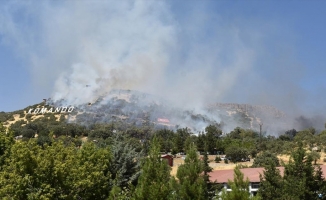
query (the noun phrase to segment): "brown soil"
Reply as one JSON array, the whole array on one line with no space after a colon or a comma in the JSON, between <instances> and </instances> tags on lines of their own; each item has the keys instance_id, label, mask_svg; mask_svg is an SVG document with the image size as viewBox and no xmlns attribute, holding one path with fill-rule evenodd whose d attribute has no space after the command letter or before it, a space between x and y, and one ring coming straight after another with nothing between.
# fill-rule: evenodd
<instances>
[{"instance_id":1,"label":"brown soil","mask_svg":"<svg viewBox=\"0 0 326 200\"><path fill-rule=\"evenodd\" d=\"M236 164L232 163L230 162L229 164L225 164L224 161L222 161L219 163L215 163L214 158L215 160L215 155L209 155L209 162L210 160L209 166L213 168L213 171L216 170L230 169L234 169L236 165ZM183 164L184 164L184 159L181 157L177 157L179 158L174 158L173 162L173 166L171 171L170 174L174 176L176 176L177 171L179 166ZM252 158L250 162L242 162L236 163L238 164L247 165L249 168L253 163L253 161Z\"/></svg>"}]
</instances>

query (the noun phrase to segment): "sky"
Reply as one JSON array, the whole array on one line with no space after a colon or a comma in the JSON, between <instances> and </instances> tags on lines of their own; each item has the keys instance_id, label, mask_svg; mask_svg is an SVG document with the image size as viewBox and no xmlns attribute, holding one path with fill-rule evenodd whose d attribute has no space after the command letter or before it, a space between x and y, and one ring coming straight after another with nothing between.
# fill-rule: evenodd
<instances>
[{"instance_id":1,"label":"sky","mask_svg":"<svg viewBox=\"0 0 326 200\"><path fill-rule=\"evenodd\" d=\"M195 109L205 104L217 102L226 103L245 103L257 105L271 105L290 114L298 115L302 114L311 116L324 115L326 91L326 39L326 1L254 1L194 0L156 1L152 0L136 1L131 0L119 1L3 1L0 6L0 111L14 111L42 101L45 97L56 100L65 99L68 105L77 105L93 101L100 96L106 94L112 89L133 89L163 96L176 104Z\"/></svg>"}]
</instances>

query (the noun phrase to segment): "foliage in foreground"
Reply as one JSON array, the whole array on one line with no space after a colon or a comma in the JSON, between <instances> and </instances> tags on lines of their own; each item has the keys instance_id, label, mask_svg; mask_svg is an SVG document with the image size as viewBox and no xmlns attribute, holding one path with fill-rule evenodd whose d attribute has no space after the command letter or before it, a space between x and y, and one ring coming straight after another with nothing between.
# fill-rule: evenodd
<instances>
[{"instance_id":1,"label":"foliage in foreground","mask_svg":"<svg viewBox=\"0 0 326 200\"><path fill-rule=\"evenodd\" d=\"M326 198L325 181L321 174L321 169L311 164L319 159L319 154L315 152L307 154L302 147L296 148L300 137L304 142L305 146L310 148L321 145L326 134L314 135L307 130L299 132L291 137L278 138L268 137L263 138L261 144L256 148L259 140L254 132L238 128L226 136L220 137L220 130L211 126L206 129L207 134L192 135L189 129L167 130L156 130L140 128L131 128L125 131L114 124L106 125L95 125L86 129L73 125L62 127L58 124L51 127L42 122L36 122L25 125L25 135L31 135L28 139L24 136L22 140L14 140L14 133L6 130L0 125L0 199L7 199L150 199L213 199L212 184L209 180L209 170L207 152L224 151L235 163L249 155L253 156L259 152L258 156L255 161L254 166L266 167L266 171L262 177L262 182L259 194L263 199L320 199L319 194ZM251 199L246 182L241 175L241 171L236 171L234 181L229 183L234 189L231 193L223 193L220 199ZM170 168L165 161L161 161L160 152L187 152L185 164L180 166L176 178L170 176ZM274 155L281 152L293 151L294 147L298 150L293 154L292 160L285 168L285 174L283 178L275 167L280 164ZM84 135L88 131L87 135L92 142L83 143L77 136ZM204 151L203 161L198 158L197 150ZM54 139L50 133L57 135L64 135ZM39 133L39 138L33 138L35 133ZM149 152L145 157L139 152ZM268 148L271 153L265 152ZM15 131L19 130L18 124ZM309 138L305 135L309 132Z\"/></svg>"},{"instance_id":2,"label":"foliage in foreground","mask_svg":"<svg viewBox=\"0 0 326 200\"><path fill-rule=\"evenodd\" d=\"M160 200L168 199L171 190L169 185L170 181L170 166L167 165L166 161L162 160L159 152L160 146L159 146L157 138L154 138L147 158L145 158L138 184L136 188L134 196L136 200L145 200L156 199Z\"/></svg>"},{"instance_id":3,"label":"foliage in foreground","mask_svg":"<svg viewBox=\"0 0 326 200\"><path fill-rule=\"evenodd\" d=\"M37 145L35 141L30 140L29 142L18 142L13 145L11 149L11 156L6 161L3 170L0 174L0 197L3 199L9 198L10 199L77 199L81 197L88 199L105 199L108 188L110 186L109 179L109 175L110 153L109 149L98 149L93 143L86 143L81 150L73 146L66 147L60 142L54 142L51 146L47 146L42 147Z\"/></svg>"},{"instance_id":4,"label":"foliage in foreground","mask_svg":"<svg viewBox=\"0 0 326 200\"><path fill-rule=\"evenodd\" d=\"M199 199L197 200L203 199L203 200L208 198L207 185L207 183L205 179L205 176L201 174L205 171L205 166L203 162L198 159L198 155L197 155L195 145L191 145L187 148L190 148L186 151L188 152L184 164L180 166L177 172L177 177L179 181L179 183L176 187L176 193L178 197L178 198L185 199Z\"/></svg>"},{"instance_id":5,"label":"foliage in foreground","mask_svg":"<svg viewBox=\"0 0 326 200\"><path fill-rule=\"evenodd\" d=\"M223 190L220 198L223 200L257 200L259 199L258 195L257 197L251 197L249 191L249 182L248 177L245 181L244 179L244 175L240 170L238 166L234 169L234 179L233 181L229 180L228 184L232 190L233 191L227 192L224 188Z\"/></svg>"},{"instance_id":6,"label":"foliage in foreground","mask_svg":"<svg viewBox=\"0 0 326 200\"><path fill-rule=\"evenodd\" d=\"M303 148L301 144L298 149L292 154L292 158L289 163L285 165L283 178L281 177L280 172L276 167L274 163L272 162L267 166L266 171L263 176L260 177L261 181L261 186L259 190L259 194L262 198L267 200L271 199L276 200L287 199L296 200L307 199L311 200L316 199L326 199L326 183L322 174L320 166L312 166L313 159Z\"/></svg>"}]
</instances>

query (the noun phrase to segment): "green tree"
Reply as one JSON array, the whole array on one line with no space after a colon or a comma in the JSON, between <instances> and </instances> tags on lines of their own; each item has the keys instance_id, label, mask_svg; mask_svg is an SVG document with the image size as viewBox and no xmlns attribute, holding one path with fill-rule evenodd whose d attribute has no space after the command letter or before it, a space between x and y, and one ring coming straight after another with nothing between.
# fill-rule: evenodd
<instances>
[{"instance_id":1,"label":"green tree","mask_svg":"<svg viewBox=\"0 0 326 200\"><path fill-rule=\"evenodd\" d=\"M248 158L249 153L246 148L241 147L237 146L232 146L234 145L230 146L226 149L225 153L227 158L228 158L233 162L235 163L243 160L244 159Z\"/></svg>"},{"instance_id":2,"label":"green tree","mask_svg":"<svg viewBox=\"0 0 326 200\"><path fill-rule=\"evenodd\" d=\"M298 149L292 154L292 158L289 163L285 167L284 175L283 196L284 198L293 199L319 199L318 194L320 193L324 193L324 185L325 183L323 178L319 172L318 174L318 167L316 172L315 169L312 165L313 160L311 156L307 155L305 150L303 148L301 143Z\"/></svg>"},{"instance_id":3,"label":"green tree","mask_svg":"<svg viewBox=\"0 0 326 200\"><path fill-rule=\"evenodd\" d=\"M199 151L205 151L205 135L203 134L199 134L197 137L196 144L198 152Z\"/></svg>"},{"instance_id":4,"label":"green tree","mask_svg":"<svg viewBox=\"0 0 326 200\"><path fill-rule=\"evenodd\" d=\"M187 151L187 155L185 159L185 163L178 168L177 175L176 175L179 181L179 183L176 190L177 196L180 199L190 199L188 200L196 199L198 200L203 199L203 200L208 198L207 184L203 175L202 174L204 170L203 165L203 163L198 159L198 155L197 155L195 146L192 144Z\"/></svg>"},{"instance_id":5,"label":"green tree","mask_svg":"<svg viewBox=\"0 0 326 200\"><path fill-rule=\"evenodd\" d=\"M5 127L0 122L0 170L2 169L2 165L4 164L6 157L7 159L10 155L10 150L12 146L15 142L14 138L14 134L11 130L7 131Z\"/></svg>"},{"instance_id":6,"label":"green tree","mask_svg":"<svg viewBox=\"0 0 326 200\"><path fill-rule=\"evenodd\" d=\"M204 179L208 184L209 180L209 176L208 173L211 172L212 172L212 168L209 165L209 161L207 151L207 145L206 145L204 154L203 159L203 165Z\"/></svg>"},{"instance_id":7,"label":"green tree","mask_svg":"<svg viewBox=\"0 0 326 200\"><path fill-rule=\"evenodd\" d=\"M78 150L77 153L74 170L71 173L70 178L72 190L71 191L75 193L71 194L74 198L82 197L86 199L104 199L106 198L111 185L109 181L111 175L109 171L109 168L111 160L111 153L109 147L103 148L98 148L95 144L91 142L87 142L82 146L81 150Z\"/></svg>"},{"instance_id":8,"label":"green tree","mask_svg":"<svg viewBox=\"0 0 326 200\"><path fill-rule=\"evenodd\" d=\"M314 162L314 166L315 165L317 164L317 160L320 159L321 156L319 152L313 151L309 153L309 157L310 155Z\"/></svg>"},{"instance_id":9,"label":"green tree","mask_svg":"<svg viewBox=\"0 0 326 200\"><path fill-rule=\"evenodd\" d=\"M106 199L110 190L109 184L108 180L110 176L108 169L110 158L110 153L108 149L97 149L93 143L86 143L80 151L74 146L64 146L62 142L53 142L51 146L45 145L41 147L33 140L26 142L18 142L13 145L11 149L11 153L4 166L4 170L0 172L0 199L77 199L81 197L88 199Z\"/></svg>"},{"instance_id":10,"label":"green tree","mask_svg":"<svg viewBox=\"0 0 326 200\"><path fill-rule=\"evenodd\" d=\"M175 152L184 152L185 146L185 140L186 142L188 137L189 138L191 134L192 133L190 133L188 128L183 128L181 129L177 129L174 139L173 147Z\"/></svg>"},{"instance_id":11,"label":"green tree","mask_svg":"<svg viewBox=\"0 0 326 200\"><path fill-rule=\"evenodd\" d=\"M266 167L272 163L275 165L273 166L280 166L279 160L276 155L271 153L272 152L266 151L256 157L253 163L252 167Z\"/></svg>"},{"instance_id":12,"label":"green tree","mask_svg":"<svg viewBox=\"0 0 326 200\"><path fill-rule=\"evenodd\" d=\"M205 134L205 139L208 151L211 153L209 154L214 154L214 153L216 149L216 142L218 138L222 135L222 131L217 127L212 125L209 125L209 126L205 128L206 136Z\"/></svg>"},{"instance_id":13,"label":"green tree","mask_svg":"<svg viewBox=\"0 0 326 200\"><path fill-rule=\"evenodd\" d=\"M177 133L174 139L173 146L173 152L178 152L176 153L183 152L184 152L184 141L181 135Z\"/></svg>"},{"instance_id":14,"label":"green tree","mask_svg":"<svg viewBox=\"0 0 326 200\"><path fill-rule=\"evenodd\" d=\"M240 170L238 166L236 166L236 168L234 170L234 180L232 181L229 180L228 184L231 188L232 191L228 192L225 190L223 190L220 198L223 200L241 200L258 199L258 197L250 197L249 188L249 182L248 177L245 181L244 178L244 176L242 172Z\"/></svg>"},{"instance_id":15,"label":"green tree","mask_svg":"<svg viewBox=\"0 0 326 200\"><path fill-rule=\"evenodd\" d=\"M112 155L112 159L110 165L111 180L113 178L114 185L120 188L129 190L130 184L136 185L138 178L140 174L140 160L142 153L138 153L134 147L128 142L127 138L119 134L115 136L111 149Z\"/></svg>"},{"instance_id":16,"label":"green tree","mask_svg":"<svg viewBox=\"0 0 326 200\"><path fill-rule=\"evenodd\" d=\"M216 155L215 159L213 160L217 163L220 163L222 160L220 156Z\"/></svg>"},{"instance_id":17,"label":"green tree","mask_svg":"<svg viewBox=\"0 0 326 200\"><path fill-rule=\"evenodd\" d=\"M241 128L240 127L236 127L235 129L228 134L228 138L229 137L233 139L242 139L241 136L241 132L245 131Z\"/></svg>"},{"instance_id":18,"label":"green tree","mask_svg":"<svg viewBox=\"0 0 326 200\"><path fill-rule=\"evenodd\" d=\"M173 147L173 144L174 132L171 130L166 129L156 130L154 137L155 136L161 139L160 140L161 152L170 152Z\"/></svg>"},{"instance_id":19,"label":"green tree","mask_svg":"<svg viewBox=\"0 0 326 200\"><path fill-rule=\"evenodd\" d=\"M209 178L210 178L209 173L212 172L213 168L212 169L209 165L210 160L209 162L207 151L207 147L206 146L203 158L203 177L206 184L207 190L206 188L207 193L207 197L210 199L211 199L215 196L215 192L217 188L216 187L216 183L212 183Z\"/></svg>"},{"instance_id":20,"label":"green tree","mask_svg":"<svg viewBox=\"0 0 326 200\"><path fill-rule=\"evenodd\" d=\"M258 191L258 195L263 199L266 200L278 200L282 199L283 194L282 193L283 184L283 180L280 174L280 173L279 169L277 169L274 161L270 159L266 161L270 163L265 163L264 168L265 166L265 170L263 175L260 175L260 187Z\"/></svg>"},{"instance_id":21,"label":"green tree","mask_svg":"<svg viewBox=\"0 0 326 200\"><path fill-rule=\"evenodd\" d=\"M150 200L155 199L162 200L167 199L170 194L170 188L169 184L170 178L170 166L165 162L167 161L162 160L160 154L160 148L158 140L155 136L151 142L148 158L147 156L144 161L141 174L137 185L135 190L134 197L137 200L146 200L146 199Z\"/></svg>"}]
</instances>

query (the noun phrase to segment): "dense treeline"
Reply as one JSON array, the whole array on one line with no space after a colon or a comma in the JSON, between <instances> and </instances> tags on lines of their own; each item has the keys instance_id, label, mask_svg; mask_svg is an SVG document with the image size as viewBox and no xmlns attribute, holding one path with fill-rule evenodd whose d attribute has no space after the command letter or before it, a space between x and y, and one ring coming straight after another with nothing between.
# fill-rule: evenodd
<instances>
[{"instance_id":1,"label":"dense treeline","mask_svg":"<svg viewBox=\"0 0 326 200\"><path fill-rule=\"evenodd\" d=\"M122 136L116 136L111 139L111 143L101 147L92 142L86 142L81 145L77 145L72 139L69 143L65 138L59 138L55 139L50 136L50 142L40 145L35 138L27 141L15 141L14 136L12 131L7 132L4 127L0 124L0 199L107 199L112 189L121 188L127 191L135 186L140 173L140 162L142 153L136 151L136 148L127 139Z\"/></svg>"},{"instance_id":2,"label":"dense treeline","mask_svg":"<svg viewBox=\"0 0 326 200\"><path fill-rule=\"evenodd\" d=\"M298 200L305 199L309 200L318 199L326 199L326 182L322 171L320 166L312 164L313 160L313 156L307 153L303 146L300 142L297 150L292 153L290 162L284 166L284 174L282 178L280 171L273 162L269 161L269 165L264 166L266 170L264 174L260 176L261 182L261 186L259 190L259 195L262 199L267 200L276 200L289 199Z\"/></svg>"},{"instance_id":3,"label":"dense treeline","mask_svg":"<svg viewBox=\"0 0 326 200\"><path fill-rule=\"evenodd\" d=\"M326 145L326 131L322 131L317 135L315 129L311 128L305 130L297 131L295 129L289 130L278 137L272 136L261 136L255 131L248 129L243 129L238 127L229 133L223 134L218 124L206 127L205 131L194 135L189 128L180 128L175 131L164 129L157 129L149 123L142 126L137 126L119 121L106 124L105 123L99 124L84 125L73 123L68 123L63 114L59 120L52 114L46 114L43 116L27 123L22 120L13 123L10 127L16 137L26 141L32 138L36 138L38 144L42 145L51 143L51 137L60 138L64 138L69 141L74 140L76 144L81 145L81 138L86 137L90 140L95 140L101 143L105 143L118 133L120 133L130 138L134 143L138 145L138 152L143 148L146 153L148 149L148 142L154 135L158 137L161 147L160 152L185 153L185 147L190 143L195 143L198 151L203 152L207 144L207 151L211 154L227 154L227 156L233 163L249 156L254 159L258 153L268 151L272 154L290 154L292 150L296 147L298 142L302 141L309 150L313 149L322 150Z\"/></svg>"},{"instance_id":4,"label":"dense treeline","mask_svg":"<svg viewBox=\"0 0 326 200\"><path fill-rule=\"evenodd\" d=\"M223 135L219 125L211 125L206 127L204 132L194 135L189 128L180 128L176 130L161 129L157 130L150 123L139 127L119 122L104 124L95 124L87 126L67 122L63 114L59 121L53 114L49 114L30 122L18 121L11 126L9 131L0 124L0 199L7 199L214 199L220 193L222 199L273 199L321 199L320 195L325 194L325 182L321 174L321 169L313 166L320 157L320 151L325 150L326 142L326 131L317 134L313 128L299 131L292 129L277 138L272 136L261 136L256 132L249 129L236 128L229 133ZM225 194L219 185L209 182L209 173L211 169L208 164L207 154L225 154L225 162L241 162L246 158L255 158L253 167L266 167L266 172L262 177L262 187L257 197L250 197L246 188L248 183L244 180L239 169L235 170L236 177L234 181L229 183L234 192ZM178 153L187 154L184 164L179 167L175 178L169 174L171 169L159 156L163 153L170 153L174 155ZM292 156L292 161L288 164L281 163L275 155L282 154L290 154L297 150ZM281 165L285 166L285 176L281 176L275 167ZM198 155L197 151L204 155L201 160ZM293 187L300 188L295 192L291 191ZM218 155L216 161L221 161Z\"/></svg>"}]
</instances>

